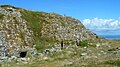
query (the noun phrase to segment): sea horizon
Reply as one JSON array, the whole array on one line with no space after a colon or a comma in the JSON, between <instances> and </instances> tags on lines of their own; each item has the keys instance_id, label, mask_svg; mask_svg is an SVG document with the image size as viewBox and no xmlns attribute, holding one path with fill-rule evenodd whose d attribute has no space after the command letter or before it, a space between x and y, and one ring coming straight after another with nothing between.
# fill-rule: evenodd
<instances>
[{"instance_id":1,"label":"sea horizon","mask_svg":"<svg viewBox=\"0 0 120 67\"><path fill-rule=\"evenodd\" d=\"M100 37L111 40L120 40L120 35L99 35Z\"/></svg>"}]
</instances>

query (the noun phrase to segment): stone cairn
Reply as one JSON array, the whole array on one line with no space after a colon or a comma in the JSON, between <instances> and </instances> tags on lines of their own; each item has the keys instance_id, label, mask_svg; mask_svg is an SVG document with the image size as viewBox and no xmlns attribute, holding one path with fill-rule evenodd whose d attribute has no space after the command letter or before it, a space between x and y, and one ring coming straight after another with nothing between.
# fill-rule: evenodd
<instances>
[{"instance_id":1,"label":"stone cairn","mask_svg":"<svg viewBox=\"0 0 120 67\"><path fill-rule=\"evenodd\" d=\"M0 62L5 61L10 61L18 57L25 57L27 52L27 54L30 53L36 53L34 52L33 43L33 32L29 27L28 28L26 23L27 21L22 18L21 19L21 15L20 12L15 9L11 7L3 8L0 7L0 14L4 15L3 18L0 19ZM25 55L20 55L23 54Z\"/></svg>"}]
</instances>

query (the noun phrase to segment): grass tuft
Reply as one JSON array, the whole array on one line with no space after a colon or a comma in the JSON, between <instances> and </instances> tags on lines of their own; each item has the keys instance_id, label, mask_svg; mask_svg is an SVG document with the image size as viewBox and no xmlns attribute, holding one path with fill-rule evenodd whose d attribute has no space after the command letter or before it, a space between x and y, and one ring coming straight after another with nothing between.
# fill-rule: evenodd
<instances>
[{"instance_id":1,"label":"grass tuft","mask_svg":"<svg viewBox=\"0 0 120 67\"><path fill-rule=\"evenodd\" d=\"M115 65L116 66L120 66L120 60L108 60L110 61L106 61L105 64Z\"/></svg>"}]
</instances>

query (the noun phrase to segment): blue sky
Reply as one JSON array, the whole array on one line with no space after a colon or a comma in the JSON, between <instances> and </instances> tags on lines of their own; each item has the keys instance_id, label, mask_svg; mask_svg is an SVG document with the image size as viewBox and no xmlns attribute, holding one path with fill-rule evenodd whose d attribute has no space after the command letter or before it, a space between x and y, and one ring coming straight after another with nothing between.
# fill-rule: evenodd
<instances>
[{"instance_id":1,"label":"blue sky","mask_svg":"<svg viewBox=\"0 0 120 67\"><path fill-rule=\"evenodd\" d=\"M120 0L36 0L38 1L34 0L0 0L0 4L7 4L19 7L28 9L33 10L49 12L56 12L56 13L64 15L64 14L68 16L71 16L78 19L88 28L92 30L98 34L104 33L105 34L112 34L108 32L116 33L114 34L118 35L120 34L116 34L120 32L119 30L120 28Z\"/></svg>"}]
</instances>

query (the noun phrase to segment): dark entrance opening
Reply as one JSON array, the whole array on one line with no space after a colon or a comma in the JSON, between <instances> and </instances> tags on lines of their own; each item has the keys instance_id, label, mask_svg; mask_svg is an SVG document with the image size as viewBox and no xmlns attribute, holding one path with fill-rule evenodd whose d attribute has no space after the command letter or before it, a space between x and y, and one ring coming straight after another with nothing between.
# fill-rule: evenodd
<instances>
[{"instance_id":1,"label":"dark entrance opening","mask_svg":"<svg viewBox=\"0 0 120 67\"><path fill-rule=\"evenodd\" d=\"M61 44L61 49L65 48L64 47L64 44L62 39Z\"/></svg>"},{"instance_id":2,"label":"dark entrance opening","mask_svg":"<svg viewBox=\"0 0 120 67\"><path fill-rule=\"evenodd\" d=\"M76 44L77 46L81 46L81 41L80 40L76 40Z\"/></svg>"},{"instance_id":3,"label":"dark entrance opening","mask_svg":"<svg viewBox=\"0 0 120 67\"><path fill-rule=\"evenodd\" d=\"M20 57L24 58L25 56L26 58L27 52L28 51L23 51L25 52L20 52Z\"/></svg>"}]
</instances>

